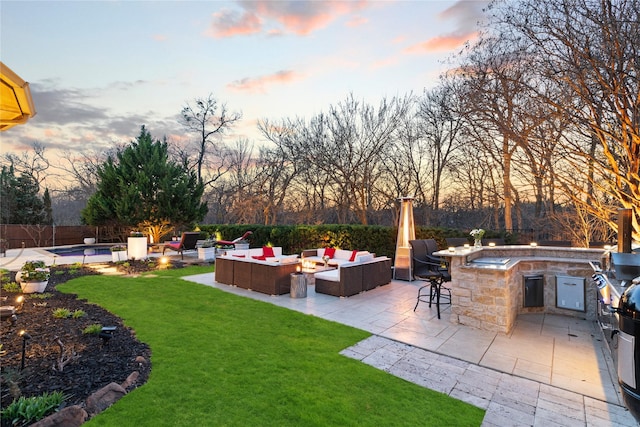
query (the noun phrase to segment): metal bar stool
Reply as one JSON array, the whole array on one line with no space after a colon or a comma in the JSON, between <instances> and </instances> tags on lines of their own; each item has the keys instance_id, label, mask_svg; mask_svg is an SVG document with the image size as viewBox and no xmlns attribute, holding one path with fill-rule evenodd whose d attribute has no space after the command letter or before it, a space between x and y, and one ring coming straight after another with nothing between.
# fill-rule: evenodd
<instances>
[{"instance_id":1,"label":"metal bar stool","mask_svg":"<svg viewBox=\"0 0 640 427\"><path fill-rule=\"evenodd\" d=\"M413 310L415 312L420 302L428 302L430 309L434 300L437 310L437 316L439 320L441 316L440 310L441 298L445 300L442 304L451 304L451 292L450 288L443 286L443 283L451 279L449 274L445 272L438 272L434 271L430 275L420 276L414 275L415 279L430 282L419 289L416 304ZM427 294L422 292L425 288L429 288L429 293ZM445 295L442 295L442 291L445 291Z\"/></svg>"},{"instance_id":2,"label":"metal bar stool","mask_svg":"<svg viewBox=\"0 0 640 427\"><path fill-rule=\"evenodd\" d=\"M420 302L428 302L430 308L434 302L436 303L438 319L441 319L440 310L441 298L444 298L445 303L451 304L451 290L443 285L443 283L452 280L444 260L439 257L431 255L438 250L437 244L434 239L425 239L423 240L412 240L409 242L412 247L412 255L413 275L416 280L420 280L428 282L418 290L418 295L414 311L416 310ZM429 294L422 292L427 288L429 288ZM443 289L446 294L442 295Z\"/></svg>"}]
</instances>

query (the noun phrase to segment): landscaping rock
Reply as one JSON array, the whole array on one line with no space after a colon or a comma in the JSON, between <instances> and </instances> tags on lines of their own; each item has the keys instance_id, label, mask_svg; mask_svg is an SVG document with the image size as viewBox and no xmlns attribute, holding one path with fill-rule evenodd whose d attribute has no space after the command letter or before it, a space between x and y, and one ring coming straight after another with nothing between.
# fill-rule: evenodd
<instances>
[{"instance_id":1,"label":"landscaping rock","mask_svg":"<svg viewBox=\"0 0 640 427\"><path fill-rule=\"evenodd\" d=\"M135 384L139 376L139 372L137 371L133 371L121 385L122 389L128 390Z\"/></svg>"},{"instance_id":2,"label":"landscaping rock","mask_svg":"<svg viewBox=\"0 0 640 427\"><path fill-rule=\"evenodd\" d=\"M87 412L81 407L77 405L66 407L59 411L31 425L31 427L77 427L83 424L86 420L88 416Z\"/></svg>"},{"instance_id":3,"label":"landscaping rock","mask_svg":"<svg viewBox=\"0 0 640 427\"><path fill-rule=\"evenodd\" d=\"M86 409L89 415L93 416L105 410L122 397L126 395L126 391L123 387L116 383L110 383L104 387L89 396L86 401Z\"/></svg>"}]
</instances>

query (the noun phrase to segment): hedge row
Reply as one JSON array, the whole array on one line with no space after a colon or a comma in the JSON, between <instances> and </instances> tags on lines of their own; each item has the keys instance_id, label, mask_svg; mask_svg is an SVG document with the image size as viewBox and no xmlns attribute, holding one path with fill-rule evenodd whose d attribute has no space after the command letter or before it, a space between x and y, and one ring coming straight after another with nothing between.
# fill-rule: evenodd
<instances>
[{"instance_id":1,"label":"hedge row","mask_svg":"<svg viewBox=\"0 0 640 427\"><path fill-rule=\"evenodd\" d=\"M254 232L248 239L251 247L260 247L268 244L283 247L283 253L290 254L298 254L307 249L322 247L333 247L350 250L366 250L381 256L394 257L397 235L397 227L350 225L309 225L287 226L243 225L199 225L200 230L214 238L218 235L223 240L233 240L241 236L247 231ZM447 248L445 239L449 237L467 237L471 243L471 237L464 231L452 229L421 227L416 227L416 239L435 238L440 248ZM486 237L491 237L488 232Z\"/></svg>"}]
</instances>

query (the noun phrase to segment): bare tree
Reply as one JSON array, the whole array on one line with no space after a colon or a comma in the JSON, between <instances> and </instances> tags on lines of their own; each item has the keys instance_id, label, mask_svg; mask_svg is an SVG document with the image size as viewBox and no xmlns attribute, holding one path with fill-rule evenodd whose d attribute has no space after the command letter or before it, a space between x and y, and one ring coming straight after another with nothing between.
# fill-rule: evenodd
<instances>
[{"instance_id":1,"label":"bare tree","mask_svg":"<svg viewBox=\"0 0 640 427\"><path fill-rule=\"evenodd\" d=\"M572 101L540 93L545 101L563 113L574 126L563 135L562 148L564 174L558 176L562 191L586 212L608 223L614 231L617 227L614 215L619 207L632 209L633 238L640 242L640 80L640 4L638 0L601 1L579 0L525 0L517 4L505 3L496 9L497 22L512 32L511 39L526 39L535 67L543 78L568 91Z\"/></svg>"},{"instance_id":2,"label":"bare tree","mask_svg":"<svg viewBox=\"0 0 640 427\"><path fill-rule=\"evenodd\" d=\"M423 139L420 144L428 155L428 169L427 173L429 177L431 197L429 203L432 210L437 211L440 206L444 175L450 159L455 155L461 144L460 133L463 128L464 119L461 113L462 104L461 97L464 93L456 87L457 79L446 79L441 85L430 91L425 91L419 102L417 117ZM426 183L421 178L419 186L423 188ZM420 193L425 197L425 192L421 189Z\"/></svg>"},{"instance_id":3,"label":"bare tree","mask_svg":"<svg viewBox=\"0 0 640 427\"><path fill-rule=\"evenodd\" d=\"M239 112L232 112L228 111L226 104L220 104L210 93L207 98L196 98L193 105L188 103L182 108L180 121L188 132L194 134L197 139L193 142L193 146L186 147L179 154L187 164L190 169L195 169L199 181L208 186L222 176L225 170L226 164L224 160L229 153L221 144L220 139L243 115Z\"/></svg>"}]
</instances>

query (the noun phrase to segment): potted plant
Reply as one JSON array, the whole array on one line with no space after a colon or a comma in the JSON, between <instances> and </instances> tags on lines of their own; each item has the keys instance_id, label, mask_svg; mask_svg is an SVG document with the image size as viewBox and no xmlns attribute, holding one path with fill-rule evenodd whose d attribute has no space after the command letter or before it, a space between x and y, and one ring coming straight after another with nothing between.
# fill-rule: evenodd
<instances>
[{"instance_id":1,"label":"potted plant","mask_svg":"<svg viewBox=\"0 0 640 427\"><path fill-rule=\"evenodd\" d=\"M50 275L50 270L46 266L45 261L27 261L16 274L16 281L20 283L23 293L32 293L36 292L41 293L46 289Z\"/></svg>"},{"instance_id":2,"label":"potted plant","mask_svg":"<svg viewBox=\"0 0 640 427\"><path fill-rule=\"evenodd\" d=\"M125 261L127 258L127 246L125 245L115 245L110 248L112 256L112 260L114 263L120 261Z\"/></svg>"},{"instance_id":3,"label":"potted plant","mask_svg":"<svg viewBox=\"0 0 640 427\"><path fill-rule=\"evenodd\" d=\"M206 239L198 249L198 258L206 261L215 259L216 255L216 249L212 240Z\"/></svg>"}]
</instances>

